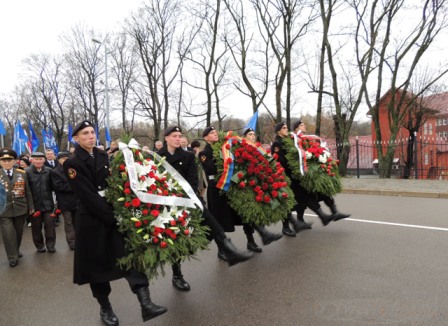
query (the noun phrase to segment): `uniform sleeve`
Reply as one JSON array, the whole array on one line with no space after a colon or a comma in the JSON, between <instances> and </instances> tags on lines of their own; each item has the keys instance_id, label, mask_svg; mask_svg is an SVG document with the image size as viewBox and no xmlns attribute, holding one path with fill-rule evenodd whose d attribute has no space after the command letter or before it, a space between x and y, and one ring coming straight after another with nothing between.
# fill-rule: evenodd
<instances>
[{"instance_id":1,"label":"uniform sleeve","mask_svg":"<svg viewBox=\"0 0 448 326\"><path fill-rule=\"evenodd\" d=\"M188 166L189 166L188 170L187 174L188 172L187 180L194 191L196 194L198 187L198 169L196 164L194 155L189 155L188 160L189 158L189 162Z\"/></svg>"},{"instance_id":2,"label":"uniform sleeve","mask_svg":"<svg viewBox=\"0 0 448 326\"><path fill-rule=\"evenodd\" d=\"M217 169L216 165L214 161L213 154L209 151L203 150L205 151L200 152L199 157L200 162L202 167L204 171L207 176L217 174Z\"/></svg>"},{"instance_id":3,"label":"uniform sleeve","mask_svg":"<svg viewBox=\"0 0 448 326\"><path fill-rule=\"evenodd\" d=\"M92 217L102 220L105 224L110 225L116 223L113 209L109 203L104 198L100 196L90 180L86 176L80 168L79 168L69 159L64 162L63 167L68 177L69 183L76 196L80 201L85 209L89 211Z\"/></svg>"},{"instance_id":4,"label":"uniform sleeve","mask_svg":"<svg viewBox=\"0 0 448 326\"><path fill-rule=\"evenodd\" d=\"M61 177L58 173L53 170L50 173L51 183L54 191L57 192L64 193L68 193L72 192L72 190L69 183Z\"/></svg>"}]
</instances>

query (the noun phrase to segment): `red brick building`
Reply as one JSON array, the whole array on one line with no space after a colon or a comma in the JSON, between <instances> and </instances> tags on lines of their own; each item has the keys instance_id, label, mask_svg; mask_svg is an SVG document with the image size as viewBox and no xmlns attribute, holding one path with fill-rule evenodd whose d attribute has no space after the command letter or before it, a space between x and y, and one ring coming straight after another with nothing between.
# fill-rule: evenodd
<instances>
[{"instance_id":1,"label":"red brick building","mask_svg":"<svg viewBox=\"0 0 448 326\"><path fill-rule=\"evenodd\" d=\"M419 129L416 140L417 144L416 148L417 166L416 164L418 178L444 179L448 172L448 92L424 97L414 100L413 108L417 106L428 111L423 125ZM391 132L389 127L388 112L392 94L389 90L380 100L379 105L379 119L381 127L381 134L382 140L385 148L390 139ZM398 132L396 141L394 145L396 149L394 160L398 168L403 168L407 155L407 146L409 138L409 132L406 128L401 127ZM403 93L399 90L396 94L395 103L399 103ZM376 142L375 126L372 120L372 141ZM414 96L412 93L407 92L405 101L410 102ZM373 150L373 156L376 160L378 157L376 147Z\"/></svg>"}]
</instances>

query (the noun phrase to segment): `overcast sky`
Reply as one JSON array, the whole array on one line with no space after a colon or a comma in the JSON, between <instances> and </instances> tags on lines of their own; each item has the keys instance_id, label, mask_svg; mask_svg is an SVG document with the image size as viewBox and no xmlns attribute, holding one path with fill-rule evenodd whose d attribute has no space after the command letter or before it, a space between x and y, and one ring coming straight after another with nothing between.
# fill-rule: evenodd
<instances>
[{"instance_id":1,"label":"overcast sky","mask_svg":"<svg viewBox=\"0 0 448 326\"><path fill-rule=\"evenodd\" d=\"M78 23L82 22L96 30L104 33L111 31L127 17L131 11L139 7L141 0L78 0L74 1L54 0L5 0L0 2L0 38L1 42L0 61L0 93L9 93L18 82L21 61L33 53L47 52L54 53L60 51L60 45L58 38L61 34L68 31Z\"/></svg>"}]
</instances>

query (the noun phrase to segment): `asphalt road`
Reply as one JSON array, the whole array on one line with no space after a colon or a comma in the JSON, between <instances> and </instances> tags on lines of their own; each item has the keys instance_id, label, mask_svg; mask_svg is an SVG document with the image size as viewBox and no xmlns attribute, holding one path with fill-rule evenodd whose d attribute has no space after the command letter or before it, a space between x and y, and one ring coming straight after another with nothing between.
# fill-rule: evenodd
<instances>
[{"instance_id":1,"label":"asphalt road","mask_svg":"<svg viewBox=\"0 0 448 326\"><path fill-rule=\"evenodd\" d=\"M263 252L248 262L230 267L216 258L216 245L210 244L210 249L199 254L197 261L185 262L183 271L192 288L191 292L181 293L172 288L170 270L165 278L159 278L151 286L152 301L169 307L167 314L145 323L141 322L139 304L124 280L114 281L112 285L111 301L122 325L345 325L446 325L448 314L448 261L446 257L448 228L447 201L443 199L341 194L336 199L341 211L351 213L353 218L323 227L314 215L309 214L304 218L315 223L312 230L302 232L295 238L284 238L263 248ZM68 250L61 224L59 228L55 254L37 254L31 240L31 230L26 228L22 250L24 256L17 267L10 269L2 245L0 249L0 325L41 326L65 325L100 326L99 306L91 296L89 287L72 285L72 265L73 253ZM245 247L245 239L241 226L236 233L228 234L240 248ZM280 232L280 224L269 228Z\"/></svg>"}]
</instances>

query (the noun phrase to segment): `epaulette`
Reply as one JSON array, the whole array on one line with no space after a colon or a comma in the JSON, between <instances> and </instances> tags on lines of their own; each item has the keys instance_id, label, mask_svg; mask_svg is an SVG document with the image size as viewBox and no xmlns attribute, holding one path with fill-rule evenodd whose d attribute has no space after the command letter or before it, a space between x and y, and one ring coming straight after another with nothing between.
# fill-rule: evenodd
<instances>
[{"instance_id":1,"label":"epaulette","mask_svg":"<svg viewBox=\"0 0 448 326\"><path fill-rule=\"evenodd\" d=\"M16 168L15 171L23 173L26 173L26 171L22 169Z\"/></svg>"}]
</instances>

